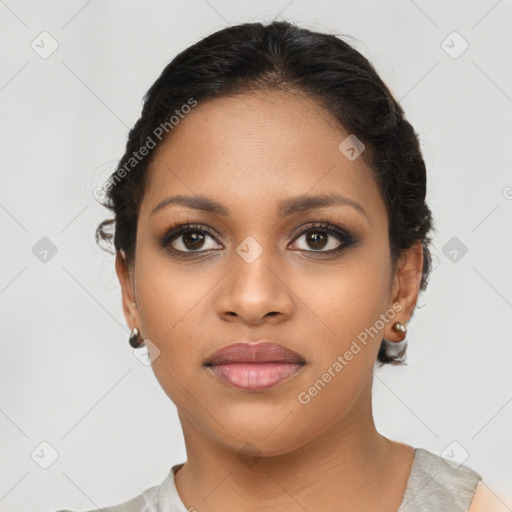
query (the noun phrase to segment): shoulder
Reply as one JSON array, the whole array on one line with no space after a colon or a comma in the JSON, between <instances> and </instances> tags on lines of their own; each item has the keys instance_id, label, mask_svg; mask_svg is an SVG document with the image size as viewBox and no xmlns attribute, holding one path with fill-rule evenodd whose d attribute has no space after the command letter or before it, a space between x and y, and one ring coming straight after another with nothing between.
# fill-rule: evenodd
<instances>
[{"instance_id":1,"label":"shoulder","mask_svg":"<svg viewBox=\"0 0 512 512\"><path fill-rule=\"evenodd\" d=\"M453 486L457 490L464 486L469 491L474 492L476 486L481 479L480 474L470 467L464 464L457 463L456 461L443 457L423 448L417 448L416 453L414 470L416 478L421 477L432 477L436 482L440 482L443 486L449 489Z\"/></svg>"},{"instance_id":2,"label":"shoulder","mask_svg":"<svg viewBox=\"0 0 512 512\"><path fill-rule=\"evenodd\" d=\"M140 494L127 501L118 504L99 508L103 512L158 512L158 504L160 485L157 485L147 489ZM54 512L75 512L67 509L63 509ZM94 508L96 509L84 511L87 512L98 512L98 508Z\"/></svg>"},{"instance_id":3,"label":"shoulder","mask_svg":"<svg viewBox=\"0 0 512 512\"><path fill-rule=\"evenodd\" d=\"M159 512L163 510L170 512L188 512L181 500L177 492L174 481L174 473L186 463L183 462L173 465L170 469L164 480L159 484L149 488L133 498L120 504L99 508L94 504L96 508L85 512L98 512L99 509L102 512ZM62 509L54 512L74 512L67 509Z\"/></svg>"},{"instance_id":4,"label":"shoulder","mask_svg":"<svg viewBox=\"0 0 512 512\"><path fill-rule=\"evenodd\" d=\"M481 481L481 476L471 468L462 464L457 464L423 448L415 448L416 452L402 505L399 512L407 512L419 510L437 510L441 509L458 510L468 510L475 493L478 482Z\"/></svg>"},{"instance_id":5,"label":"shoulder","mask_svg":"<svg viewBox=\"0 0 512 512\"><path fill-rule=\"evenodd\" d=\"M476 487L475 493L468 512L506 512L511 509L502 501L499 498L486 483L481 480Z\"/></svg>"}]
</instances>

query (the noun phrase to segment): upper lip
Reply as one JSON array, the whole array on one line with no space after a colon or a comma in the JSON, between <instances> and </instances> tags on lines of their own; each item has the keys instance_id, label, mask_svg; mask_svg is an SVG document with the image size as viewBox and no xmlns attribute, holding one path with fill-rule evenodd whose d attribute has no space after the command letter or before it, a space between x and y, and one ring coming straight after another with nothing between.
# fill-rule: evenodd
<instances>
[{"instance_id":1,"label":"upper lip","mask_svg":"<svg viewBox=\"0 0 512 512\"><path fill-rule=\"evenodd\" d=\"M218 350L206 359L204 364L208 366L230 363L264 363L268 362L283 363L293 363L306 364L305 359L300 354L289 349L278 343L269 340L265 340L254 343L241 341L224 347Z\"/></svg>"}]
</instances>

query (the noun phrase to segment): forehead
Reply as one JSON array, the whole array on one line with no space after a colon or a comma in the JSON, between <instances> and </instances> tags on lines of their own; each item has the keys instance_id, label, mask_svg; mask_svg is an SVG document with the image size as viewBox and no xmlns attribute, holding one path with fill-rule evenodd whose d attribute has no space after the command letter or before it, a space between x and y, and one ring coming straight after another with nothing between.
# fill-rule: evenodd
<instances>
[{"instance_id":1,"label":"forehead","mask_svg":"<svg viewBox=\"0 0 512 512\"><path fill-rule=\"evenodd\" d=\"M157 148L148 171L148 178L140 215L148 216L152 208L165 197L175 194L200 195L214 198L225 204L232 204L234 210L270 208L282 199L302 194L323 194L338 192L360 203L375 214L384 207L373 174L361 156L351 161L339 149L340 144L350 135L329 112L305 95L280 91L261 91L200 102L175 125L170 135Z\"/></svg>"}]
</instances>

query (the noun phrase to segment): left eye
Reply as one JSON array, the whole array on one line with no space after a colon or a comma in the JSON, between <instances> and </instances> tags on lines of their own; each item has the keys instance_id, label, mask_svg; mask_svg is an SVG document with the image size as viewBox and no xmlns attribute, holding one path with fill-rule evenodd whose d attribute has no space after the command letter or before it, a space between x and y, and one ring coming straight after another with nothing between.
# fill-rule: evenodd
<instances>
[{"instance_id":1,"label":"left eye","mask_svg":"<svg viewBox=\"0 0 512 512\"><path fill-rule=\"evenodd\" d=\"M306 247L298 247L302 250L321 252L326 252L335 251L341 247L342 245L343 236L332 230L325 228L310 228L295 239L294 243L304 238Z\"/></svg>"}]
</instances>

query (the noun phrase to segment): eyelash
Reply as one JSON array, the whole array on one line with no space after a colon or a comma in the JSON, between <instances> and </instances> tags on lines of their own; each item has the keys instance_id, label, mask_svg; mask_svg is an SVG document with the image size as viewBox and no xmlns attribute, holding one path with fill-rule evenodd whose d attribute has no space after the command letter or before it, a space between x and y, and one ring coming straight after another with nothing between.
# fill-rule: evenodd
<instances>
[{"instance_id":1,"label":"eyelash","mask_svg":"<svg viewBox=\"0 0 512 512\"><path fill-rule=\"evenodd\" d=\"M349 232L333 224L331 219L329 218L321 222L313 222L303 229L296 235L294 234L293 242L305 234L316 230L336 237L341 244L339 248L326 251L318 250L300 250L306 252L318 254L324 254L332 256L340 254L353 245L357 243L357 239ZM199 254L208 252L211 250L183 251L172 248L171 244L174 240L187 233L193 233L197 232L209 235L217 241L217 235L210 227L200 224L186 223L175 226L171 226L159 242L159 246L163 249L167 250L178 257L192 257ZM212 251L219 249L211 249Z\"/></svg>"}]
</instances>

